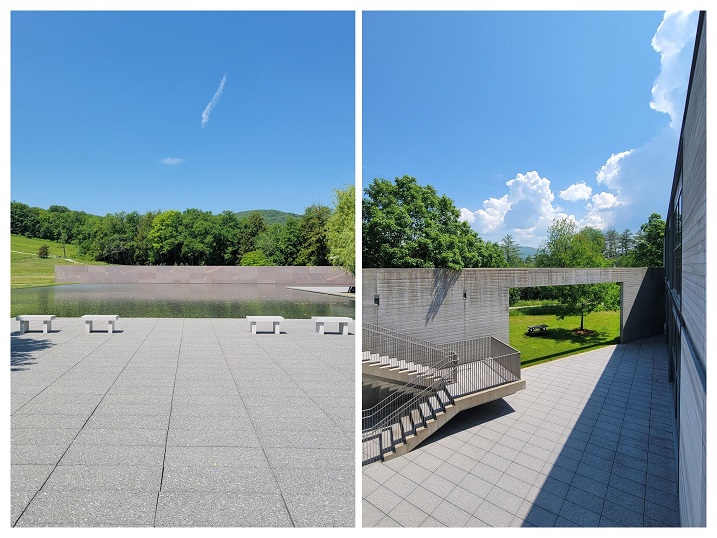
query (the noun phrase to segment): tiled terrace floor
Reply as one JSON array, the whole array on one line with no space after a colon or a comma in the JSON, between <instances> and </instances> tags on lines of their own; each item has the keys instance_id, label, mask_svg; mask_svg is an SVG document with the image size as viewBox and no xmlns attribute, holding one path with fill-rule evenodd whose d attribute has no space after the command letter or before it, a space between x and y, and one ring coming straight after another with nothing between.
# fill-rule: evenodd
<instances>
[{"instance_id":1,"label":"tiled terrace floor","mask_svg":"<svg viewBox=\"0 0 717 538\"><path fill-rule=\"evenodd\" d=\"M408 454L383 463L373 463L363 468L363 526L494 526L679 526L677 489L673 442L670 386L667 380L667 349L662 335L623 345L612 346L524 369L521 374L527 383L526 389L509 397L461 413L432 437Z\"/></svg>"},{"instance_id":2,"label":"tiled terrace floor","mask_svg":"<svg viewBox=\"0 0 717 538\"><path fill-rule=\"evenodd\" d=\"M317 335L311 320L285 320L281 335L249 333L247 321L232 319L119 319L116 334L98 333L84 334L84 324L78 318L57 318L51 334L11 332L12 441L11 462L11 526L355 526L354 336Z\"/></svg>"}]
</instances>

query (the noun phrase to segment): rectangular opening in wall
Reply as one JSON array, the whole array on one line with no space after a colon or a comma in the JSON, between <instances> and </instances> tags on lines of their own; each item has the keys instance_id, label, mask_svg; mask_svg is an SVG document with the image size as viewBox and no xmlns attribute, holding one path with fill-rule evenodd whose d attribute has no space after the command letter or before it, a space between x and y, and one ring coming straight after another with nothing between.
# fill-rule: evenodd
<instances>
[{"instance_id":1,"label":"rectangular opening in wall","mask_svg":"<svg viewBox=\"0 0 717 538\"><path fill-rule=\"evenodd\" d=\"M517 288L509 288L509 345L521 352L521 365L528 366L561 357L565 357L595 348L620 343L620 285L613 283L556 286L548 286Z\"/></svg>"}]
</instances>

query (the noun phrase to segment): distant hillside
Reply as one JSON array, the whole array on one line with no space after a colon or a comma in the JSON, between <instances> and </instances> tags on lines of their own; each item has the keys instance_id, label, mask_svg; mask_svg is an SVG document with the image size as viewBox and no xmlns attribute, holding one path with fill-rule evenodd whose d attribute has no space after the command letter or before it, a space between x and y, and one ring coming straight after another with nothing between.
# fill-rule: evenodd
<instances>
[{"instance_id":1,"label":"distant hillside","mask_svg":"<svg viewBox=\"0 0 717 538\"><path fill-rule=\"evenodd\" d=\"M265 223L269 225L278 223L283 224L289 217L299 218L301 215L293 213L270 209L262 209L260 210L252 210L237 212L236 215L241 218L247 217L255 211L261 214Z\"/></svg>"},{"instance_id":2,"label":"distant hillside","mask_svg":"<svg viewBox=\"0 0 717 538\"><path fill-rule=\"evenodd\" d=\"M523 260L529 256L534 256L538 249L533 247L521 246L518 247L520 256Z\"/></svg>"}]
</instances>

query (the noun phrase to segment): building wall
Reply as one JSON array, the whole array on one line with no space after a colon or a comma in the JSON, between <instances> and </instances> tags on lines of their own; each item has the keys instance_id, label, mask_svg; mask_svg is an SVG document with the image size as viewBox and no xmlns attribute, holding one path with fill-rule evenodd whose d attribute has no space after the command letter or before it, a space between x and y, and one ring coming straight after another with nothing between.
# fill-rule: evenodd
<instances>
[{"instance_id":1,"label":"building wall","mask_svg":"<svg viewBox=\"0 0 717 538\"><path fill-rule=\"evenodd\" d=\"M706 76L706 17L703 11L700 17L681 135L681 144L676 164L672 198L668 207L668 233L665 243L680 243L675 240L681 230L681 251L666 249L665 265L669 277L666 282L667 307L670 312L669 338L672 370L670 379L676 384L675 401L677 421L678 473L680 513L682 526L706 526L706 359ZM681 193L682 199L681 214L676 208Z\"/></svg>"},{"instance_id":2,"label":"building wall","mask_svg":"<svg viewBox=\"0 0 717 538\"><path fill-rule=\"evenodd\" d=\"M660 269L626 268L575 269L561 268L544 269L465 269L459 272L442 269L363 269L362 312L364 321L436 343L445 343L485 336L492 336L507 343L509 339L509 288L522 287L610 282L621 283L622 296L621 341L626 342L662 333L664 329L664 272Z\"/></svg>"},{"instance_id":3,"label":"building wall","mask_svg":"<svg viewBox=\"0 0 717 538\"><path fill-rule=\"evenodd\" d=\"M124 266L109 265L105 266L55 266L55 278L57 282L88 283L116 283L183 284L279 284L302 286L344 286L354 285L355 277L335 267L277 267L199 266Z\"/></svg>"}]
</instances>

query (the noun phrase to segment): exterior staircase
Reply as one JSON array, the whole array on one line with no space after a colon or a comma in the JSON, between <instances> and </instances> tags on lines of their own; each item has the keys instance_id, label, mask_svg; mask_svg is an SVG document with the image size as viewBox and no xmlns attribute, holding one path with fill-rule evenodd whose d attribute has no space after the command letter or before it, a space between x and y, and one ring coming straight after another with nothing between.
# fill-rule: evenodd
<instances>
[{"instance_id":1,"label":"exterior staircase","mask_svg":"<svg viewBox=\"0 0 717 538\"><path fill-rule=\"evenodd\" d=\"M363 464L389 459L406 453L421 443L461 411L513 393L525 387L525 382L520 379L520 353L495 339L494 345L489 338L463 342L456 345L437 345L389 330L364 323L363 333L362 374L365 386L379 387L383 384L385 390L376 389L381 401L362 412L362 430ZM481 349L480 355L490 354L491 350L510 353L500 357L476 356L475 349Z\"/></svg>"}]
</instances>

